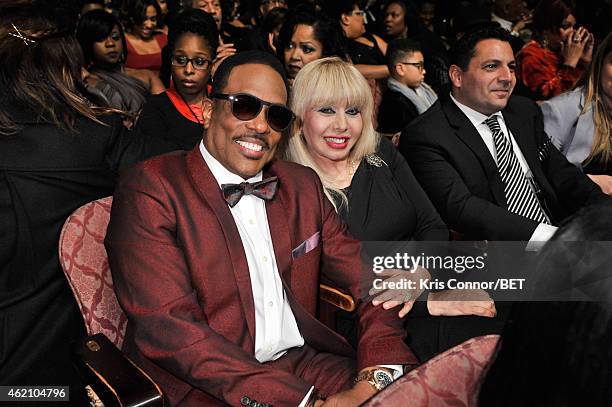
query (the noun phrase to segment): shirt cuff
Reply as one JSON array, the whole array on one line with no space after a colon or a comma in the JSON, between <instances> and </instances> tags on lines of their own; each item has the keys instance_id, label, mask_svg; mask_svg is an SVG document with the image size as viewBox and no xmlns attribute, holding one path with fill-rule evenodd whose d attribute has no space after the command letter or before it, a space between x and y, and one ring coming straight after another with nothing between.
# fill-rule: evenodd
<instances>
[{"instance_id":1,"label":"shirt cuff","mask_svg":"<svg viewBox=\"0 0 612 407\"><path fill-rule=\"evenodd\" d=\"M393 370L393 380L396 380L404 374L404 370L402 365L377 365L380 367Z\"/></svg>"},{"instance_id":2,"label":"shirt cuff","mask_svg":"<svg viewBox=\"0 0 612 407\"><path fill-rule=\"evenodd\" d=\"M546 224L539 224L532 235L526 247L526 251L539 251L544 245L554 234L558 228L554 226Z\"/></svg>"},{"instance_id":3,"label":"shirt cuff","mask_svg":"<svg viewBox=\"0 0 612 407\"><path fill-rule=\"evenodd\" d=\"M299 407L305 407L307 404L314 389L314 385L313 387L312 385L310 389L304 398L298 406Z\"/></svg>"}]
</instances>

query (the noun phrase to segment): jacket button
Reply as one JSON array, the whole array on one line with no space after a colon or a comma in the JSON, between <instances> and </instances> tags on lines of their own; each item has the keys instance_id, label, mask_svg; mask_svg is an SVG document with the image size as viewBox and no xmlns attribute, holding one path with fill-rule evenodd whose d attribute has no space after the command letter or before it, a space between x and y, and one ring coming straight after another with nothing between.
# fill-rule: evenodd
<instances>
[{"instance_id":1,"label":"jacket button","mask_svg":"<svg viewBox=\"0 0 612 407\"><path fill-rule=\"evenodd\" d=\"M243 396L240 401L242 406L249 406L251 399L247 396Z\"/></svg>"},{"instance_id":2,"label":"jacket button","mask_svg":"<svg viewBox=\"0 0 612 407\"><path fill-rule=\"evenodd\" d=\"M258 406L258 402L255 400L251 400L249 404L249 407L256 407Z\"/></svg>"}]
</instances>

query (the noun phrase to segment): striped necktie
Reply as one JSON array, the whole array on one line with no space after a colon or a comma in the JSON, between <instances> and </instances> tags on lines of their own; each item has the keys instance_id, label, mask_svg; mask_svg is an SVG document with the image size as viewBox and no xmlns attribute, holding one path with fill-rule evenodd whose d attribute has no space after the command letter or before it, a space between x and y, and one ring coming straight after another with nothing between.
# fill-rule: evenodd
<instances>
[{"instance_id":1,"label":"striped necktie","mask_svg":"<svg viewBox=\"0 0 612 407\"><path fill-rule=\"evenodd\" d=\"M502 131L496 115L487 118L484 123L488 126L492 133L497 155L497 165L504 187L504 191L509 211L525 217L540 223L550 224L540 203L536 195L522 169L513 149L511 140Z\"/></svg>"}]
</instances>

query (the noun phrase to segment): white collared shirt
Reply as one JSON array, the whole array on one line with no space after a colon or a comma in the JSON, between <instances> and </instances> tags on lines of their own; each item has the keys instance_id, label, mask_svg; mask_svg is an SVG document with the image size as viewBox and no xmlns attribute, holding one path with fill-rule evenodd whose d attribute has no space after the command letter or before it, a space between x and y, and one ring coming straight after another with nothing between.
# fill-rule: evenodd
<instances>
[{"instance_id":1,"label":"white collared shirt","mask_svg":"<svg viewBox=\"0 0 612 407\"><path fill-rule=\"evenodd\" d=\"M496 164L497 164L497 153L492 132L484 121L489 117L457 101L451 93L450 98L464 114L476 129L489 151ZM504 134L508 135L512 143L513 150L526 177L532 178L532 173L512 133L507 127L501 111L497 111L490 116L497 116L498 122ZM541 223L535 230L531 237L527 246L527 251L535 250L539 250L544 243L549 240L556 231L557 227L547 224Z\"/></svg>"},{"instance_id":2,"label":"white collared shirt","mask_svg":"<svg viewBox=\"0 0 612 407\"><path fill-rule=\"evenodd\" d=\"M289 348L303 346L305 342L300 332L294 315L287 300L277 266L271 238L265 205L265 201L252 195L244 195L235 206L229 208L239 232L247 260L254 302L255 318L255 358L262 363L278 359L287 352ZM209 153L201 140L199 147L202 156L219 186L229 183L238 184L245 181L243 178L229 171ZM315 386L312 386L297 407L304 407L312 394ZM262 171L246 181L251 182L262 181Z\"/></svg>"},{"instance_id":3,"label":"white collared shirt","mask_svg":"<svg viewBox=\"0 0 612 407\"><path fill-rule=\"evenodd\" d=\"M240 235L247 260L253 295L255 315L255 358L261 363L278 359L290 348L304 346L304 341L288 301L280 278L272 243L264 200L252 195L246 195L230 210ZM201 141L200 152L219 185L230 183L237 184L245 181L243 178L229 171L210 154ZM255 182L262 180L262 171L246 181Z\"/></svg>"}]
</instances>

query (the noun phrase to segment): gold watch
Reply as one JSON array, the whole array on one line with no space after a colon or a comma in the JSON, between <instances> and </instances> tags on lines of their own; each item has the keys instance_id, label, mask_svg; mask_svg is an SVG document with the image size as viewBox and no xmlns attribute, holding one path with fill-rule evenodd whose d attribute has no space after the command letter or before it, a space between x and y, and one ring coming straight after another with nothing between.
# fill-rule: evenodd
<instances>
[{"instance_id":1,"label":"gold watch","mask_svg":"<svg viewBox=\"0 0 612 407\"><path fill-rule=\"evenodd\" d=\"M382 369L370 369L361 373L356 377L355 382L366 381L374 387L378 391L383 389L393 382L393 378L392 374Z\"/></svg>"}]
</instances>

